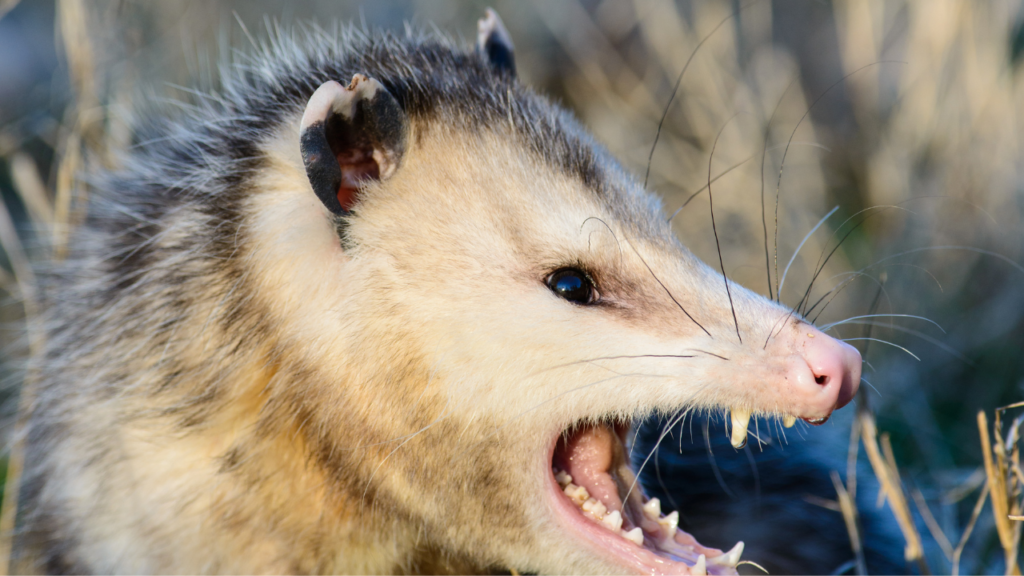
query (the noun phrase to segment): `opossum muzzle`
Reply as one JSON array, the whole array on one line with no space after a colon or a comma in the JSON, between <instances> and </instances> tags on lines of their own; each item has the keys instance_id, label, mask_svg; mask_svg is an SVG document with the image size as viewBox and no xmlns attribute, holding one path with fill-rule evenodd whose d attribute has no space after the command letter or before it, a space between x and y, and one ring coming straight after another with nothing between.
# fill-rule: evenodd
<instances>
[{"instance_id":1,"label":"opossum muzzle","mask_svg":"<svg viewBox=\"0 0 1024 576\"><path fill-rule=\"evenodd\" d=\"M317 89L308 102L300 124L300 150L310 184L319 199L333 214L344 214L351 210L357 199L358 190L369 181L384 180L391 176L398 167L405 150L408 125L406 114L392 94L379 81L357 73L346 88L334 81L326 82Z\"/></svg>"},{"instance_id":2,"label":"opossum muzzle","mask_svg":"<svg viewBox=\"0 0 1024 576\"><path fill-rule=\"evenodd\" d=\"M605 423L580 425L564 432L557 441L552 454L552 490L561 492L554 497L556 508L571 527L583 533L583 537L599 541L600 547L617 558L620 562L649 573L718 574L733 574L743 550L743 542L738 543L728 552L702 546L690 535L678 529L678 512L662 513L659 499L645 497L630 465L625 445L628 423Z\"/></svg>"}]
</instances>

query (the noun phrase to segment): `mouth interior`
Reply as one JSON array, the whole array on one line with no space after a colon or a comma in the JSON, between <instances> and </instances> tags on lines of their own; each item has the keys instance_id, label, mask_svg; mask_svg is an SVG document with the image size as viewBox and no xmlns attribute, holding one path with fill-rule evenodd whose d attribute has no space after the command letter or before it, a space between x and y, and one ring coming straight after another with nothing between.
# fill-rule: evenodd
<instances>
[{"instance_id":1,"label":"mouth interior","mask_svg":"<svg viewBox=\"0 0 1024 576\"><path fill-rule=\"evenodd\" d=\"M608 537L626 540L637 547L630 555L645 565L656 565L666 569L681 568L693 574L716 573L734 573L743 549L742 541L727 553L701 545L694 537L678 528L678 511L662 514L660 501L644 494L631 467L626 445L626 436L629 430L629 424L607 422L575 426L564 432L556 444L552 461L552 474L563 495L586 520L600 526Z\"/></svg>"}]
</instances>

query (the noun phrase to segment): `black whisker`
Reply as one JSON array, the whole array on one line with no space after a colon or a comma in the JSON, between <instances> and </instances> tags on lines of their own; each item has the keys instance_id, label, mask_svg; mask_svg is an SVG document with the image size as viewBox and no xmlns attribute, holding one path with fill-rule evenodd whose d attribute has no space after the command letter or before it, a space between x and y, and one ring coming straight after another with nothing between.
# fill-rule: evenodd
<instances>
[{"instance_id":1,"label":"black whisker","mask_svg":"<svg viewBox=\"0 0 1024 576\"><path fill-rule=\"evenodd\" d=\"M713 472L718 483L725 493L731 498L735 500L737 498L725 482L713 453L710 442L709 427L709 421L705 419L704 426L704 437L708 456Z\"/></svg>"},{"instance_id":2,"label":"black whisker","mask_svg":"<svg viewBox=\"0 0 1024 576\"><path fill-rule=\"evenodd\" d=\"M853 273L849 278L844 280L825 293L811 306L807 309L806 314L808 315L812 312L827 298L828 298L821 310L815 316L811 323L815 324L817 320L831 302L849 285L858 278L865 277L874 280L872 276L861 271Z\"/></svg>"},{"instance_id":3,"label":"black whisker","mask_svg":"<svg viewBox=\"0 0 1024 576\"><path fill-rule=\"evenodd\" d=\"M562 364L552 366L537 371L530 374L532 376L556 369L582 364L591 363L603 360L631 359L648 358L668 358L687 359L696 358L696 356L688 355L656 354L642 354L640 355L624 355L597 357L579 360Z\"/></svg>"},{"instance_id":4,"label":"black whisker","mask_svg":"<svg viewBox=\"0 0 1024 576\"><path fill-rule=\"evenodd\" d=\"M777 322L776 325L779 326L779 333L785 327L789 320L789 319L793 317L796 312L795 309L790 309L790 311L786 314L781 323ZM763 346L763 349L766 349L767 345L774 336L776 334L774 325L773 328L770 332Z\"/></svg>"},{"instance_id":5,"label":"black whisker","mask_svg":"<svg viewBox=\"0 0 1024 576\"><path fill-rule=\"evenodd\" d=\"M705 185L691 194L677 210L668 218L667 222L671 223L674 218L693 200L701 193L709 188L709 185ZM713 178L711 180L709 184L715 182L729 173L733 170L739 167L753 159L753 155L743 160L734 164L721 172Z\"/></svg>"},{"instance_id":6,"label":"black whisker","mask_svg":"<svg viewBox=\"0 0 1024 576\"><path fill-rule=\"evenodd\" d=\"M674 498L671 491L667 488L661 475L660 468L660 456L658 452L660 450L660 446L655 446L655 475L663 494L666 496L673 510L679 511L680 507Z\"/></svg>"},{"instance_id":7,"label":"black whisker","mask_svg":"<svg viewBox=\"0 0 1024 576\"><path fill-rule=\"evenodd\" d=\"M946 332L940 324L926 317L908 314L889 314L871 314L852 317L825 325L818 329L824 331L830 328L859 320L863 320L871 318L906 318L925 321L933 325L945 334Z\"/></svg>"},{"instance_id":8,"label":"black whisker","mask_svg":"<svg viewBox=\"0 0 1024 576\"><path fill-rule=\"evenodd\" d=\"M709 156L708 167L708 184L709 206L714 237L715 237L717 251L720 262L720 266L734 322L739 342L742 344L742 338L741 336L736 313L727 276L724 267L724 262L717 231L713 208L713 196L711 186L711 166L715 150L718 142L725 129L736 115L734 114L730 119L725 122L716 136Z\"/></svg>"},{"instance_id":9,"label":"black whisker","mask_svg":"<svg viewBox=\"0 0 1024 576\"><path fill-rule=\"evenodd\" d=\"M639 253L633 244L629 242L630 246L658 284L659 284L670 298L684 314L707 334L707 335L713 339L713 336L698 322L690 315L669 290L656 275L646 261Z\"/></svg>"},{"instance_id":10,"label":"black whisker","mask_svg":"<svg viewBox=\"0 0 1024 576\"><path fill-rule=\"evenodd\" d=\"M827 220L833 214L839 209L839 205L837 205L823 217L818 222L805 236L792 255L783 272L779 287L780 293L784 287L785 279L787 278L788 272L796 258L807 241Z\"/></svg>"},{"instance_id":11,"label":"black whisker","mask_svg":"<svg viewBox=\"0 0 1024 576\"><path fill-rule=\"evenodd\" d=\"M631 485L622 501L625 502L635 487L645 466L654 454L661 443L671 430L676 422L671 422L661 433L653 449L648 454L636 471L634 479ZM711 384L709 383L702 386L690 395L689 399L682 404L688 404L708 387ZM680 422L692 409L689 408L682 411L676 420Z\"/></svg>"},{"instance_id":12,"label":"black whisker","mask_svg":"<svg viewBox=\"0 0 1024 576\"><path fill-rule=\"evenodd\" d=\"M659 435L659 437L655 444L636 471L633 482L621 501L626 502L629 496L636 485L644 468L648 462L656 453L658 448L663 440L671 430L675 423L670 421L670 425L664 428ZM677 418L680 422L688 410L683 410ZM696 393L698 393L704 389L703 388Z\"/></svg>"},{"instance_id":13,"label":"black whisker","mask_svg":"<svg viewBox=\"0 0 1024 576\"><path fill-rule=\"evenodd\" d=\"M962 250L974 252L989 256L994 257L1008 264L1019 272L1024 273L1024 267L1011 259L1001 254L991 251L969 246L950 245L946 246L940 246L924 247L905 251L882 258L871 264L855 274L861 275L862 272L894 258L914 253L935 250ZM942 287L930 272L921 268L933 278L941 291ZM845 286L848 281L844 281L840 288ZM914 266L908 264L893 264L896 265L901 265ZM808 311L808 313L815 308L813 306ZM822 300L819 299L815 306Z\"/></svg>"},{"instance_id":14,"label":"black whisker","mask_svg":"<svg viewBox=\"0 0 1024 576\"><path fill-rule=\"evenodd\" d=\"M905 352L916 360L921 361L919 357L911 352L906 348L898 345L892 342L876 338L862 337L855 338L843 339L841 340L845 342L854 341L872 341L882 343L899 349Z\"/></svg>"},{"instance_id":15,"label":"black whisker","mask_svg":"<svg viewBox=\"0 0 1024 576\"><path fill-rule=\"evenodd\" d=\"M808 107L795 126L784 150L780 166L779 174L777 182L775 216L775 274L777 282L778 280L778 212L780 200L781 181L788 151L797 131L802 123L807 118L814 107L832 90L844 82L850 77L855 74L870 67L886 63L906 63L894 61L878 61L863 66L847 74L825 89ZM778 285L776 287L776 297L779 297Z\"/></svg>"},{"instance_id":16,"label":"black whisker","mask_svg":"<svg viewBox=\"0 0 1024 576\"><path fill-rule=\"evenodd\" d=\"M866 271L879 265L885 261L897 256L905 254L905 252L880 259L856 272L848 273L852 276L845 280L832 289L825 293L814 305L807 309L806 315L811 313L824 298L835 292L835 293L815 316L811 323L815 323L820 316L835 297L841 291L850 283L858 277L866 277L876 281L872 276L865 274ZM941 284L938 280L932 273L922 266L906 263L892 263L885 267L900 266L904 266L918 269L924 272L935 282L940 292L944 291Z\"/></svg>"},{"instance_id":17,"label":"black whisker","mask_svg":"<svg viewBox=\"0 0 1024 576\"><path fill-rule=\"evenodd\" d=\"M855 231L867 221L872 215L868 215L849 230L832 249L822 262L813 275L803 296L795 308L798 310L807 303L811 291L816 280L824 269L830 259L835 253L850 236ZM802 315L810 312L807 309Z\"/></svg>"},{"instance_id":18,"label":"black whisker","mask_svg":"<svg viewBox=\"0 0 1024 576\"><path fill-rule=\"evenodd\" d=\"M795 75L790 81L777 102L773 110L765 129L760 176L760 182L761 188L760 192L765 254L766 258L766 268L769 298L773 300L771 267L768 246L766 215L766 206L764 197L765 189L765 185L764 172L771 127L773 121L785 97L789 90L798 78Z\"/></svg>"},{"instance_id":19,"label":"black whisker","mask_svg":"<svg viewBox=\"0 0 1024 576\"><path fill-rule=\"evenodd\" d=\"M692 52L678 76L662 115L659 121L655 137L649 154L644 183L644 189L648 185L652 162L654 153L662 131L664 123L670 110L672 103L678 92L684 75L693 59L705 42L709 40L712 35L727 22L735 17L748 7L760 0L755 0L746 5L742 6L720 22L703 38L699 42Z\"/></svg>"},{"instance_id":20,"label":"black whisker","mask_svg":"<svg viewBox=\"0 0 1024 576\"><path fill-rule=\"evenodd\" d=\"M919 338L937 347L955 357L969 366L975 366L975 363L952 347L935 338L916 330L900 326L890 325L884 325L888 328L895 331L905 333ZM854 324L865 325L871 327L883 325L872 321L850 321L849 324Z\"/></svg>"},{"instance_id":21,"label":"black whisker","mask_svg":"<svg viewBox=\"0 0 1024 576\"><path fill-rule=\"evenodd\" d=\"M752 451L749 445L743 447L743 449L751 469L754 481L755 493L755 514L757 514L761 506L761 485L759 473L756 461L753 456ZM760 444L761 440L755 436Z\"/></svg>"},{"instance_id":22,"label":"black whisker","mask_svg":"<svg viewBox=\"0 0 1024 576\"><path fill-rule=\"evenodd\" d=\"M797 309L806 304L811 290L815 281L823 270L828 261L835 252L850 235L855 230L862 225L870 218L880 212L876 212L866 216L852 228L847 233L824 259L821 258L825 255L825 250L823 250L816 265L815 271L804 295L795 307ZM862 209L849 217L830 235L829 240L835 237L844 226L859 215L873 210L896 209L908 211L908 210L899 206L887 205L881 205ZM810 311L808 310L804 312L805 316Z\"/></svg>"},{"instance_id":23,"label":"black whisker","mask_svg":"<svg viewBox=\"0 0 1024 576\"><path fill-rule=\"evenodd\" d=\"M873 391L881 397L884 398L884 397L880 391L874 385L864 378L862 376L861 381L868 385Z\"/></svg>"},{"instance_id":24,"label":"black whisker","mask_svg":"<svg viewBox=\"0 0 1024 576\"><path fill-rule=\"evenodd\" d=\"M580 233L582 233L583 228L589 220L596 220L605 226L609 231L613 237L616 241L619 252L619 259L621 264L623 253L622 255L621 244L617 236L609 225L604 220L599 217L595 216L590 216L585 219L581 224L580 229ZM588 241L589 244L589 238Z\"/></svg>"},{"instance_id":25,"label":"black whisker","mask_svg":"<svg viewBox=\"0 0 1024 576\"><path fill-rule=\"evenodd\" d=\"M727 361L729 360L729 358L713 353L706 351L698 349L688 349L695 352L699 352L705 354L721 359Z\"/></svg>"},{"instance_id":26,"label":"black whisker","mask_svg":"<svg viewBox=\"0 0 1024 576\"><path fill-rule=\"evenodd\" d=\"M826 257L822 261L825 251L823 250L815 267L815 271L801 300L794 306L786 317L787 321L802 306L805 305L809 298L809 295L814 283L831 257L842 244L850 235L858 227L865 223L871 217L875 214L869 214L852 228L839 242ZM876 206L865 208L848 217L832 234L826 242L826 246L829 241L848 223L854 218L859 215L872 210L879 210L891 208L905 210L907 209L898 206L886 205L881 206ZM799 315L806 317L824 298L828 296L828 292L811 307ZM851 278L832 289L841 291L854 278ZM775 334L774 329L769 335L765 343L764 348L766 348L767 344Z\"/></svg>"},{"instance_id":27,"label":"black whisker","mask_svg":"<svg viewBox=\"0 0 1024 576\"><path fill-rule=\"evenodd\" d=\"M1019 272L1024 273L1024 268L1015 261L999 253L970 246L954 245L946 245L942 246L934 246L918 248L905 251L885 257L876 262L876 264L901 256L921 252L935 250L961 250L973 252L993 257L998 259L1009 265Z\"/></svg>"}]
</instances>

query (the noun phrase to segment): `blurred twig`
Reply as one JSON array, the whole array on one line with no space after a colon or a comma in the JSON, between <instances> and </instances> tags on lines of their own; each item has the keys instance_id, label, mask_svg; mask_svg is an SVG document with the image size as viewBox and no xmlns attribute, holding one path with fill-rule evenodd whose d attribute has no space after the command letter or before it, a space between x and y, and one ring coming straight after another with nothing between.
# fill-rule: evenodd
<instances>
[{"instance_id":1,"label":"blurred twig","mask_svg":"<svg viewBox=\"0 0 1024 576\"><path fill-rule=\"evenodd\" d=\"M992 498L992 507L995 524L1000 544L1004 552L1006 574L1021 574L1018 562L1018 553L1021 536L1021 522L1013 522L1010 516L1021 516L1021 496L1022 488L1019 469L1020 464L1018 443L1020 426L1024 416L1015 419L1005 439L1002 435L1002 414L1006 409L1018 407L1024 404L1019 403L995 409L991 437L988 428L988 420L984 411L979 411L977 418L987 482Z\"/></svg>"},{"instance_id":2,"label":"blurred twig","mask_svg":"<svg viewBox=\"0 0 1024 576\"><path fill-rule=\"evenodd\" d=\"M933 537L939 545L946 557L952 562L954 551L953 547L931 512L923 495L920 490L915 488L911 492L912 496L920 514Z\"/></svg>"},{"instance_id":3,"label":"blurred twig","mask_svg":"<svg viewBox=\"0 0 1024 576\"><path fill-rule=\"evenodd\" d=\"M58 153L59 161L56 182L56 201L52 207L37 168L28 156L16 154L10 162L16 191L25 204L37 230L51 228L53 257L59 260L65 256L71 220L71 209L76 192L75 176L83 165L83 146L104 154L104 125L99 100L87 8L83 0L60 0L56 10L58 37L62 42L77 102L69 107L64 119L66 136ZM11 447L4 488L3 508L0 512L0 574L6 574L14 568L11 564L13 538L17 514L20 483L24 462L24 428L34 398L32 386L33 374L28 372L21 385L14 441ZM0 203L0 244L10 260L24 309L30 356L35 356L42 347L42 336L35 322L38 316L35 277L6 206Z\"/></svg>"},{"instance_id":4,"label":"blurred twig","mask_svg":"<svg viewBox=\"0 0 1024 576\"><path fill-rule=\"evenodd\" d=\"M858 523L858 517L855 500L843 484L838 472L833 470L830 474L837 493L840 510L843 516L853 551L855 555L855 562L858 575L867 575L867 569Z\"/></svg>"},{"instance_id":5,"label":"blurred twig","mask_svg":"<svg viewBox=\"0 0 1024 576\"><path fill-rule=\"evenodd\" d=\"M887 454L883 455L878 443L877 430L873 414L868 409L859 409L858 414L862 432L862 438L868 458L873 470L881 485L881 491L888 500L889 505L906 540L905 559L909 562L916 562L924 573L928 572L920 536L915 525L908 505L902 490L902 486L894 461L891 457L891 448L886 440Z\"/></svg>"},{"instance_id":6,"label":"blurred twig","mask_svg":"<svg viewBox=\"0 0 1024 576\"><path fill-rule=\"evenodd\" d=\"M971 535L978 519L982 511L990 489L988 484L986 483L976 503L969 521L962 534L959 542L953 553L953 562L952 571L953 576L959 575L959 566L962 553Z\"/></svg>"}]
</instances>

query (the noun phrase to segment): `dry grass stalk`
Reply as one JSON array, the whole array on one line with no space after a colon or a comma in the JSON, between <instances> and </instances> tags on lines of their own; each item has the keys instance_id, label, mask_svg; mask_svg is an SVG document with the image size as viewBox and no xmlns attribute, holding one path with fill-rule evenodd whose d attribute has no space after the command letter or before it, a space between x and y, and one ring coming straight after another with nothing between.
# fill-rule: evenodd
<instances>
[{"instance_id":1,"label":"dry grass stalk","mask_svg":"<svg viewBox=\"0 0 1024 576\"><path fill-rule=\"evenodd\" d=\"M873 414L868 409L861 409L858 414L866 453L873 470L881 486L881 491L889 501L889 505L907 542L905 549L905 559L909 562L917 562L923 572L928 570L924 558L921 538L914 523L909 506L904 496L898 471L893 460L889 460L883 455L878 443L877 430ZM889 451L891 457L891 447Z\"/></svg>"},{"instance_id":2,"label":"dry grass stalk","mask_svg":"<svg viewBox=\"0 0 1024 576\"><path fill-rule=\"evenodd\" d=\"M855 499L842 483L838 472L832 470L831 477L837 493L840 510L844 519L856 561L857 575L867 575L867 569L858 524L858 517Z\"/></svg>"},{"instance_id":3,"label":"dry grass stalk","mask_svg":"<svg viewBox=\"0 0 1024 576\"><path fill-rule=\"evenodd\" d=\"M57 15L58 27L73 84L76 89L77 104L69 107L65 120L63 147L58 153L60 160L56 178L56 200L52 208L36 167L25 164L17 155L12 162L15 188L25 203L35 224L40 227L51 227L53 234L53 256L58 259L65 257L75 197L75 176L83 166L83 146L102 152L104 126L98 95L86 5L80 0L62 0L58 5ZM12 543L18 506L18 492L24 460L23 430L28 411L33 399L31 384L32 376L29 372L21 385L17 422L9 457L4 488L3 508L0 512L0 574L5 575L11 570ZM30 355L39 349L41 335L34 327L34 320L37 316L34 275L7 208L0 202L0 245L11 262L25 314Z\"/></svg>"},{"instance_id":4,"label":"dry grass stalk","mask_svg":"<svg viewBox=\"0 0 1024 576\"><path fill-rule=\"evenodd\" d=\"M953 561L954 548L951 543L934 517L923 495L919 489L913 489L911 493L916 506L931 534L939 545L948 560Z\"/></svg>"},{"instance_id":5,"label":"dry grass stalk","mask_svg":"<svg viewBox=\"0 0 1024 576\"><path fill-rule=\"evenodd\" d=\"M1018 554L1021 537L1022 527L1019 522L1013 522L1012 517L1020 517L1022 510L1021 496L1023 487L1018 443L1020 426L1024 416L1016 418L1005 438L1002 435L1002 414L1006 409L1019 407L1024 404L1020 403L996 409L991 436L988 429L988 420L984 411L979 411L977 418L987 481L992 497L992 509L998 537L1005 556L1006 574L1021 574L1018 562Z\"/></svg>"},{"instance_id":6,"label":"dry grass stalk","mask_svg":"<svg viewBox=\"0 0 1024 576\"><path fill-rule=\"evenodd\" d=\"M54 257L59 260L66 257L66 248L70 231L72 200L74 193L75 174L82 168L81 139L77 132L72 132L65 141L64 148L58 167L56 179L56 193L54 222L52 230L52 238Z\"/></svg>"},{"instance_id":7,"label":"dry grass stalk","mask_svg":"<svg viewBox=\"0 0 1024 576\"><path fill-rule=\"evenodd\" d=\"M971 535L989 494L990 488L986 482L976 503L967 526L966 526L958 544L953 553L952 568L951 572L953 576L958 576L961 556Z\"/></svg>"},{"instance_id":8,"label":"dry grass stalk","mask_svg":"<svg viewBox=\"0 0 1024 576\"><path fill-rule=\"evenodd\" d=\"M986 482L987 478L983 467L980 467L972 473L960 484L956 486L944 494L942 498L942 502L947 505L954 504L967 497Z\"/></svg>"},{"instance_id":9,"label":"dry grass stalk","mask_svg":"<svg viewBox=\"0 0 1024 576\"><path fill-rule=\"evenodd\" d=\"M35 279L25 251L18 237L13 220L4 204L0 202L0 244L12 263L14 275L8 278L0 278L4 285L16 285L23 304L26 320L37 314L35 296ZM10 162L13 183L15 190L27 208L34 225L40 228L53 225L54 214L45 187L33 158L23 153L15 153ZM19 480L24 463L20 432L9 456L3 499L3 508L0 514L0 571L6 573L9 567L18 501ZM18 427L20 431L26 409L31 398L23 387L20 401ZM30 346L38 346L37 334L30 333Z\"/></svg>"},{"instance_id":10,"label":"dry grass stalk","mask_svg":"<svg viewBox=\"0 0 1024 576\"><path fill-rule=\"evenodd\" d=\"M25 205L34 224L45 226L53 225L53 209L46 190L46 186L40 175L39 169L32 157L22 151L13 155L10 161L11 174L15 189Z\"/></svg>"},{"instance_id":11,"label":"dry grass stalk","mask_svg":"<svg viewBox=\"0 0 1024 576\"><path fill-rule=\"evenodd\" d=\"M0 512L0 573L6 574L9 569L17 509L19 481L24 461L24 451L21 431L31 398L27 387L23 384L19 401L19 412L15 440L9 455L3 498L3 508ZM5 204L0 201L0 247L4 250L11 262L14 273L14 278L19 290L26 318L30 318L37 313L35 297L35 280L28 258L18 237L14 223ZM38 345L30 329L30 346Z\"/></svg>"}]
</instances>

